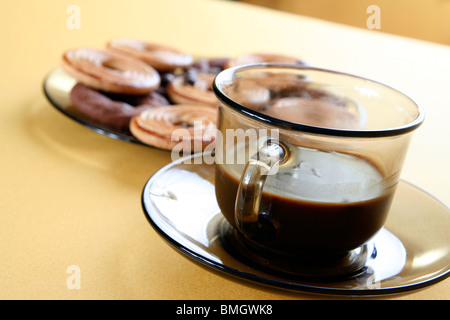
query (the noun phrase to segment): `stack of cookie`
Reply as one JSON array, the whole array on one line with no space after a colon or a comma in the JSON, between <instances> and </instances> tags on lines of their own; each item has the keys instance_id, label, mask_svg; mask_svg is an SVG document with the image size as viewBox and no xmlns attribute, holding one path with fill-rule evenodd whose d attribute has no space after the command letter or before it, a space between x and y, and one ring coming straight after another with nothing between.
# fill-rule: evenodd
<instances>
[{"instance_id":1,"label":"stack of cookie","mask_svg":"<svg viewBox=\"0 0 450 320\"><path fill-rule=\"evenodd\" d=\"M78 81L69 94L74 107L94 120L122 131L129 131L140 141L159 148L170 150L183 141L187 143L193 152L201 151L210 143L214 141L217 113L217 100L212 90L212 83L216 75L225 68L242 64L261 62L288 62L299 63L298 59L279 55L259 54L241 56L234 58L196 59L191 55L171 47L130 39L116 39L107 43L105 49L81 48L69 50L63 54L62 65L65 71Z\"/></svg>"}]
</instances>

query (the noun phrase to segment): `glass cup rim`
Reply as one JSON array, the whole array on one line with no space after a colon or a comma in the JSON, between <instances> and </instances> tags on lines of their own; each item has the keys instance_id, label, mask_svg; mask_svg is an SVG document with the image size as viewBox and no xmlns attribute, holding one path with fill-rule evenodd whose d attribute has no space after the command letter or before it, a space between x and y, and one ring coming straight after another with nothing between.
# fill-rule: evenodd
<instances>
[{"instance_id":1,"label":"glass cup rim","mask_svg":"<svg viewBox=\"0 0 450 320\"><path fill-rule=\"evenodd\" d=\"M383 83L363 77L348 73L328 69L289 63L258 63L256 64L249 64L232 67L221 71L214 79L212 87L215 95L226 106L245 116L269 125L284 129L316 134L331 136L352 137L370 138L371 137L384 137L400 135L410 132L418 128L424 120L424 110L410 97L401 91ZM279 119L254 110L243 105L232 99L222 91L220 83L226 80L230 81L235 73L245 69L269 69L271 68L279 68L314 71L339 75L370 82L392 90L406 98L417 108L417 117L408 123L396 127L373 130L363 130L343 129L329 128L291 122L286 120Z\"/></svg>"}]
</instances>

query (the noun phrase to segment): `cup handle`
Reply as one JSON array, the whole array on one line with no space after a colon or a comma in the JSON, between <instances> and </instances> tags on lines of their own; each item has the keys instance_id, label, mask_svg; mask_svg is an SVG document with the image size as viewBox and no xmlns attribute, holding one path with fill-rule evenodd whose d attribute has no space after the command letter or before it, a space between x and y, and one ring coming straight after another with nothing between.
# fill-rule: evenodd
<instances>
[{"instance_id":1,"label":"cup handle","mask_svg":"<svg viewBox=\"0 0 450 320\"><path fill-rule=\"evenodd\" d=\"M271 138L266 143L247 163L240 180L235 205L235 220L238 230L247 237L255 239L263 235L265 239L275 236L275 231L273 226L267 218L267 215L260 211L261 199L264 186L267 176L275 174L279 165L287 156L287 150L277 141Z\"/></svg>"}]
</instances>

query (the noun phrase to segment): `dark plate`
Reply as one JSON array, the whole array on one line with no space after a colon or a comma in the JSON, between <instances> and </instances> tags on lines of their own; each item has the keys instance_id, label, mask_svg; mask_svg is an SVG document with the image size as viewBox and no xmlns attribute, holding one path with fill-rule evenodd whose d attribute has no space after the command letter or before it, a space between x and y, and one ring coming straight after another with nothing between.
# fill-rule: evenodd
<instances>
[{"instance_id":1,"label":"dark plate","mask_svg":"<svg viewBox=\"0 0 450 320\"><path fill-rule=\"evenodd\" d=\"M100 134L106 135L112 138L147 146L152 147L139 141L127 130L121 130L111 126L103 124L93 119L81 112L74 107L70 99L70 93L73 87L76 83L75 79L63 71L62 68L56 68L48 74L44 81L43 86L44 93L51 104L58 110L73 120Z\"/></svg>"}]
</instances>

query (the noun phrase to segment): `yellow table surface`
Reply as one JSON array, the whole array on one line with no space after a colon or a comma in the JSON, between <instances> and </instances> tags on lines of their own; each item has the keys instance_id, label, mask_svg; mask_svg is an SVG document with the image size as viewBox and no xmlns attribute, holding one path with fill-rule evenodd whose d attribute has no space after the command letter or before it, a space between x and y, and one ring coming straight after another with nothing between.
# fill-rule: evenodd
<instances>
[{"instance_id":1,"label":"yellow table surface","mask_svg":"<svg viewBox=\"0 0 450 320\"><path fill-rule=\"evenodd\" d=\"M65 117L51 106L42 93L42 81L48 72L59 65L62 52L67 48L83 46L102 47L110 38L129 37L172 45L198 56L231 56L251 52L276 52L300 56L316 66L357 74L387 83L409 94L426 110L426 121L415 133L405 165L402 177L436 196L446 203L450 202L450 176L448 165L450 158L450 47L385 34L379 31L359 29L232 2L207 0L87 1L48 0L42 1L17 0L0 2L0 38L2 42L0 53L0 172L2 188L0 195L0 299L314 299L328 297L289 292L233 280L209 271L183 257L165 243L148 223L141 208L140 197L143 186L152 174L170 162L170 153L109 138L96 133ZM423 289L397 296L382 297L390 299L450 299L450 278ZM68 29L67 22L70 15L66 10L74 3L80 8L80 29ZM68 267L73 265L80 267L80 289L68 289ZM368 14L361 12L361 18L365 20Z\"/></svg>"}]
</instances>

